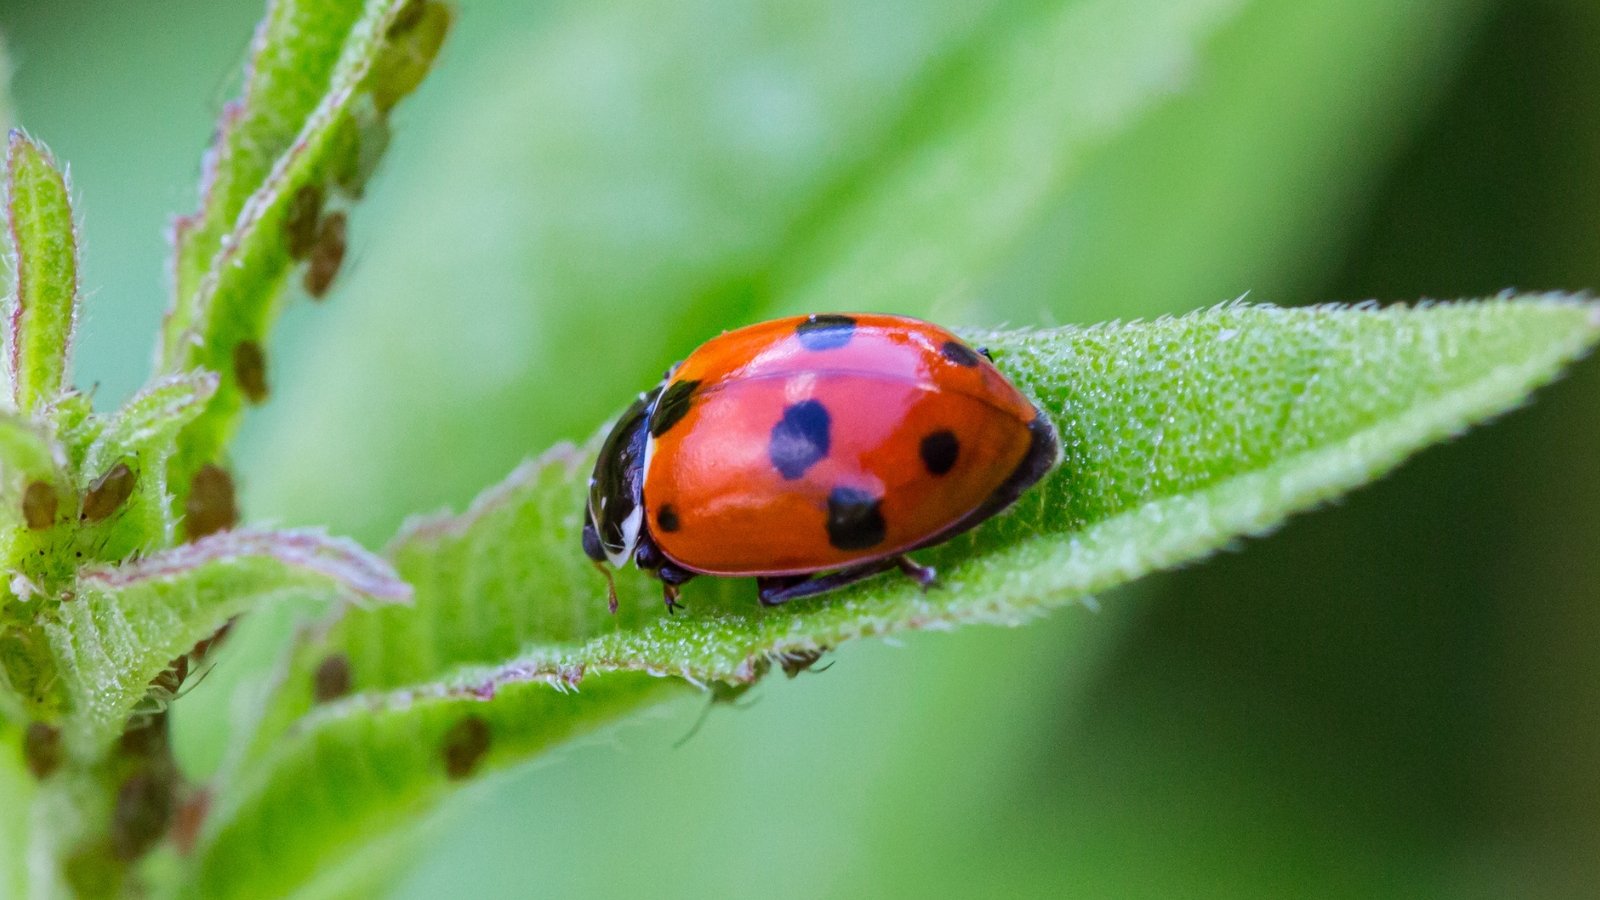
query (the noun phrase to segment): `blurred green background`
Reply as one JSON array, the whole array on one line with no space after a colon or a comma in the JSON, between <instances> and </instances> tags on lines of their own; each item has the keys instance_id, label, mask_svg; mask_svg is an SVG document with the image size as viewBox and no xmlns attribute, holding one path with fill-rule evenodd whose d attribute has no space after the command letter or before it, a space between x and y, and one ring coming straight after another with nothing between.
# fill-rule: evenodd
<instances>
[{"instance_id":1,"label":"blurred green background","mask_svg":"<svg viewBox=\"0 0 1600 900\"><path fill-rule=\"evenodd\" d=\"M351 262L329 304L293 303L271 361L275 401L250 421L236 457L250 517L284 524L327 523L378 547L406 514L464 503L524 457L560 438L583 438L666 364L718 329L798 308L894 308L964 325L1047 324L1180 312L1242 295L1286 304L1600 286L1600 5L1590 0L1016 0L781 3L467 0L438 73L400 114L392 154L353 220ZM695 739L675 748L701 707L687 702L468 789L439 815L400 896L829 896L916 895L1578 897L1600 882L1600 498L1600 366L1591 360L1525 410L1420 458L1386 481L1235 552L1014 630L982 628L844 648L827 673L763 685L741 710L716 710ZM108 407L145 377L165 296L165 221L192 206L200 151L236 81L260 0L0 0L21 121L71 165L85 235L88 302L78 349L79 382ZM220 673L177 708L187 758L202 771L215 758L232 680ZM235 676L262 656L270 628L229 648Z\"/></svg>"}]
</instances>

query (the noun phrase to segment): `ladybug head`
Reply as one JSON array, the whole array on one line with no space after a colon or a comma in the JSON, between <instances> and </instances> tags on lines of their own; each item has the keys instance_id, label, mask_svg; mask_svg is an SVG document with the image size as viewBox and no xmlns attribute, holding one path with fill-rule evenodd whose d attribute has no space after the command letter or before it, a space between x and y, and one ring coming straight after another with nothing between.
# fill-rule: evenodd
<instances>
[{"instance_id":1,"label":"ladybug head","mask_svg":"<svg viewBox=\"0 0 1600 900\"><path fill-rule=\"evenodd\" d=\"M651 407L660 388L642 396L623 413L602 445L590 483L582 540L585 553L594 561L620 568L626 564L638 548L644 528L643 485L643 466L648 434L646 425Z\"/></svg>"}]
</instances>

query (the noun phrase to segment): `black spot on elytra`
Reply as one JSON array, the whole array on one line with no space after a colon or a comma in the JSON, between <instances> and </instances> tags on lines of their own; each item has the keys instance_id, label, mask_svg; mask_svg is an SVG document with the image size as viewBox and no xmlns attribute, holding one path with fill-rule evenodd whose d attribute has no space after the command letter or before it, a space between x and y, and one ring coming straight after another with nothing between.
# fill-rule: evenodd
<instances>
[{"instance_id":1,"label":"black spot on elytra","mask_svg":"<svg viewBox=\"0 0 1600 900\"><path fill-rule=\"evenodd\" d=\"M939 476L948 473L955 465L959 452L959 443L955 435L950 430L939 430L926 435L920 443L920 456L926 468L932 475Z\"/></svg>"},{"instance_id":2,"label":"black spot on elytra","mask_svg":"<svg viewBox=\"0 0 1600 900\"><path fill-rule=\"evenodd\" d=\"M797 479L810 467L827 456L830 445L830 416L822 403L816 400L806 400L786 408L780 420L772 429L769 447L769 457L774 467L788 480Z\"/></svg>"},{"instance_id":3,"label":"black spot on elytra","mask_svg":"<svg viewBox=\"0 0 1600 900\"><path fill-rule=\"evenodd\" d=\"M886 535L886 525L880 509L881 501L867 492L856 488L836 487L829 493L827 527L830 544L839 549L846 550L868 549L881 543Z\"/></svg>"},{"instance_id":4,"label":"black spot on elytra","mask_svg":"<svg viewBox=\"0 0 1600 900\"><path fill-rule=\"evenodd\" d=\"M677 513L671 505L663 505L657 514L657 527L664 532L676 532L680 526L680 522Z\"/></svg>"},{"instance_id":5,"label":"black spot on elytra","mask_svg":"<svg viewBox=\"0 0 1600 900\"><path fill-rule=\"evenodd\" d=\"M976 367L979 362L979 356L971 349L958 341L946 341L941 348L941 354L950 361L960 366L967 367Z\"/></svg>"},{"instance_id":6,"label":"black spot on elytra","mask_svg":"<svg viewBox=\"0 0 1600 900\"><path fill-rule=\"evenodd\" d=\"M650 417L649 428L652 437L659 437L670 429L687 414L691 406L694 393L701 383L697 380L674 381L660 397Z\"/></svg>"},{"instance_id":7,"label":"black spot on elytra","mask_svg":"<svg viewBox=\"0 0 1600 900\"><path fill-rule=\"evenodd\" d=\"M805 348L812 351L819 351L835 349L845 346L852 338L857 323L852 317L834 314L810 315L796 329L796 336Z\"/></svg>"}]
</instances>

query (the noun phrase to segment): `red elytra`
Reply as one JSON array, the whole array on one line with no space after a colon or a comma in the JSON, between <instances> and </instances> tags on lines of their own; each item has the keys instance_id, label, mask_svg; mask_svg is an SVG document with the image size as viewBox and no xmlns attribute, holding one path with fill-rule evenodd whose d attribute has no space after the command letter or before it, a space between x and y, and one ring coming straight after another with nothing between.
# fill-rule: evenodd
<instances>
[{"instance_id":1,"label":"red elytra","mask_svg":"<svg viewBox=\"0 0 1600 900\"><path fill-rule=\"evenodd\" d=\"M1052 423L985 358L939 325L905 317L875 314L820 314L775 320L735 330L706 342L626 411L605 441L591 481L583 540L585 552L602 568L633 563L662 580L668 610L675 608L679 585L696 575L756 576L760 601L769 605L826 591L896 567L929 585L935 574L904 554L951 538L1006 508L1056 464L1060 449Z\"/></svg>"}]
</instances>

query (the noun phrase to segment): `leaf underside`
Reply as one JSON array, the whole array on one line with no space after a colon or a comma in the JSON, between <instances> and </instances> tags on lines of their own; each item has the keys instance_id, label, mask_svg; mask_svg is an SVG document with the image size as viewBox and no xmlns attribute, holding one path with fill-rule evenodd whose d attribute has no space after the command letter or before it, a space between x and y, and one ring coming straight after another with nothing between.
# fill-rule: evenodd
<instances>
[{"instance_id":1,"label":"leaf underside","mask_svg":"<svg viewBox=\"0 0 1600 900\"><path fill-rule=\"evenodd\" d=\"M256 732L240 739L193 865L195 894L304 887L331 872L381 863L386 840L467 774L522 758L683 687L685 682L749 684L776 663L806 659L849 638L978 622L1013 623L1160 569L1196 559L1385 473L1418 449L1516 405L1594 343L1600 324L1595 305L1565 297L1542 296L1411 308L1331 307L1290 310L1239 303L1159 321L969 335L1056 421L1066 454L1061 467L1009 511L970 534L918 556L939 568L941 585L928 592L893 576L771 610L758 607L748 581L701 579L686 590L687 613L670 618L661 611L658 585L632 571L620 573L621 612L606 614L603 581L577 547L581 505L593 450L563 447L525 465L462 515L413 523L389 548L397 570L416 590L413 606L351 611L301 640L285 662ZM331 670L355 696L333 700L324 689Z\"/></svg>"}]
</instances>

